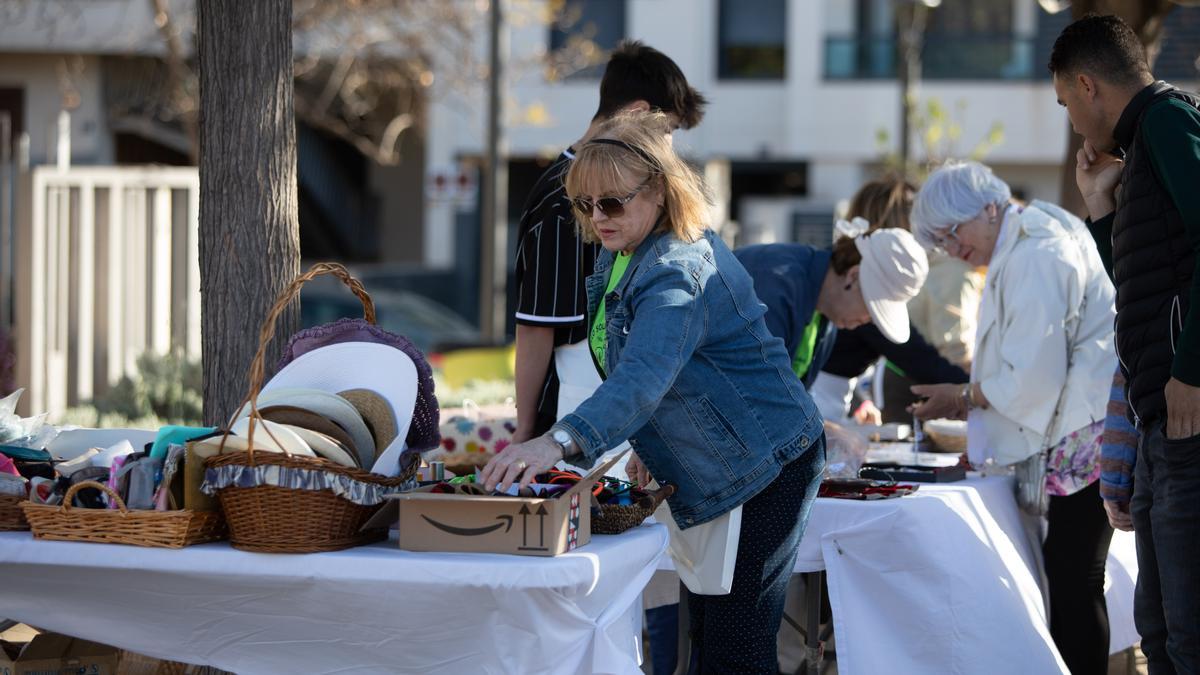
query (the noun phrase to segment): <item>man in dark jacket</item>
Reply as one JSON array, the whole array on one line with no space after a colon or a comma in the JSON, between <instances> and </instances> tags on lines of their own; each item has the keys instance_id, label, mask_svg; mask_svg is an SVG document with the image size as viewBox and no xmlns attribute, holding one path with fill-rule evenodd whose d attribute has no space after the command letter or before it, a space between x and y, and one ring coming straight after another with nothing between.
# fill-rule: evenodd
<instances>
[{"instance_id":1,"label":"man in dark jacket","mask_svg":"<svg viewBox=\"0 0 1200 675\"><path fill-rule=\"evenodd\" d=\"M1200 276L1195 269L1200 255L1200 100L1152 77L1139 39L1118 17L1089 15L1065 28L1053 47L1049 66L1058 100L1067 110L1074 130L1086 139L1077 157L1076 175L1102 255L1110 254L1117 295L1116 341L1132 417L1139 431L1131 501L1123 503L1119 489L1108 490L1105 503L1115 526L1132 524L1135 531L1140 572L1135 599L1135 618L1151 673L1200 673L1200 314L1188 311L1193 302L1200 306ZM1111 455L1101 459L1107 474L1120 474L1103 463L1124 461Z\"/></svg>"}]
</instances>

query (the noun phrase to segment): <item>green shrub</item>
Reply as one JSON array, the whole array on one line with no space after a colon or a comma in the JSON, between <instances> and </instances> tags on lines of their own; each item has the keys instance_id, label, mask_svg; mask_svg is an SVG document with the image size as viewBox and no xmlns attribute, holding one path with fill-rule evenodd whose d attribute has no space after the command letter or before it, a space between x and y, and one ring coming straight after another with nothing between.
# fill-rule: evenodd
<instances>
[{"instance_id":1,"label":"green shrub","mask_svg":"<svg viewBox=\"0 0 1200 675\"><path fill-rule=\"evenodd\" d=\"M168 424L200 425L203 417L202 370L199 361L190 361L178 354L157 355L147 353L138 358L138 373L133 377L124 377L103 397L90 402L97 415L98 426L109 426L98 422L119 419L129 421L159 420Z\"/></svg>"}]
</instances>

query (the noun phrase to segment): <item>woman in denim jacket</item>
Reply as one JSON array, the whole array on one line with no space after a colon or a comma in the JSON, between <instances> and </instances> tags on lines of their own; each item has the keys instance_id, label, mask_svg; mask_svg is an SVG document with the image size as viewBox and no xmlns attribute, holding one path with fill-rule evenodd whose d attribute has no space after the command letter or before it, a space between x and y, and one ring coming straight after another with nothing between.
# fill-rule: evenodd
<instances>
[{"instance_id":1,"label":"woman in denim jacket","mask_svg":"<svg viewBox=\"0 0 1200 675\"><path fill-rule=\"evenodd\" d=\"M824 464L824 439L820 414L792 370L782 342L768 331L750 277L719 238L707 228L708 206L701 178L672 151L666 118L654 112L612 118L578 153L565 182L584 237L600 241L604 249L587 284L592 349L605 380L596 392L543 436L508 448L490 462L481 475L488 488L528 481L560 460L586 466L627 438L636 453L627 470L643 485L651 476L677 490L668 503L680 530L702 524L743 505L742 526L731 594L720 596L689 595L693 663L703 672L776 672L776 634L782 617L784 593Z\"/></svg>"}]
</instances>

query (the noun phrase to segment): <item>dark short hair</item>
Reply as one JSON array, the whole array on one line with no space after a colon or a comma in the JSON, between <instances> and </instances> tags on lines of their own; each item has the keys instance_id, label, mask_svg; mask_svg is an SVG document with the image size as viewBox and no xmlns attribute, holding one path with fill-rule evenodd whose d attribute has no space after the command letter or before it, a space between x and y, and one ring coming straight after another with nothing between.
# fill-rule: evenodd
<instances>
[{"instance_id":1,"label":"dark short hair","mask_svg":"<svg viewBox=\"0 0 1200 675\"><path fill-rule=\"evenodd\" d=\"M1050 72L1061 77L1067 77L1083 72L1103 80L1124 85L1133 85L1150 73L1144 46L1131 28L1120 17L1090 13L1065 27L1054 43L1048 65Z\"/></svg>"},{"instance_id":2,"label":"dark short hair","mask_svg":"<svg viewBox=\"0 0 1200 675\"><path fill-rule=\"evenodd\" d=\"M609 118L634 101L646 100L652 108L677 116L683 128L689 129L699 124L703 117L707 99L689 84L676 63L663 53L638 41L622 41L611 55L600 84L600 102L595 119Z\"/></svg>"}]
</instances>

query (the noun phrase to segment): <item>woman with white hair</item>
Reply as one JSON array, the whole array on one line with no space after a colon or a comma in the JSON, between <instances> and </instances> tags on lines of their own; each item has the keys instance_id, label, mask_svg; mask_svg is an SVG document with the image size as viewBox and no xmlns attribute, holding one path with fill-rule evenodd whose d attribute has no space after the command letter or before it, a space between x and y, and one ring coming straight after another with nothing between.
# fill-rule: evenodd
<instances>
[{"instance_id":1,"label":"woman with white hair","mask_svg":"<svg viewBox=\"0 0 1200 675\"><path fill-rule=\"evenodd\" d=\"M1057 206L1036 200L1023 208L1010 203L1010 187L985 166L975 162L950 162L933 172L917 195L911 217L915 236L927 247L940 249L975 266L988 266L969 384L914 385L913 392L925 400L913 408L919 418L966 418L968 422L968 455L972 463L1017 467L1024 488L1040 488L1043 474L1048 529L1043 548L1050 599L1050 632L1069 669L1074 673L1106 673L1109 636L1103 586L1107 553L1112 533L1099 497L1099 448L1115 357L1113 340L1114 290L1084 222ZM1034 500L1025 499L1027 510L1039 511Z\"/></svg>"}]
</instances>

